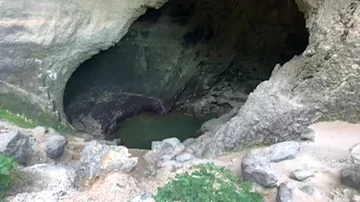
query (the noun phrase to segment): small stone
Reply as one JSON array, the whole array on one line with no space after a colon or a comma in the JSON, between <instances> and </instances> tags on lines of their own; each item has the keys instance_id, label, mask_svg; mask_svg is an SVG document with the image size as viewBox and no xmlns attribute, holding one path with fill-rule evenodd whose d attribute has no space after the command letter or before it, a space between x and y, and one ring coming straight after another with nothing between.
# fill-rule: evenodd
<instances>
[{"instance_id":1,"label":"small stone","mask_svg":"<svg viewBox=\"0 0 360 202\"><path fill-rule=\"evenodd\" d=\"M352 162L355 164L360 164L360 144L355 145L351 150L350 150Z\"/></svg>"},{"instance_id":2,"label":"small stone","mask_svg":"<svg viewBox=\"0 0 360 202\"><path fill-rule=\"evenodd\" d=\"M314 142L316 137L316 133L313 129L309 128L306 128L302 133L300 137L303 140L311 141Z\"/></svg>"},{"instance_id":3,"label":"small stone","mask_svg":"<svg viewBox=\"0 0 360 202\"><path fill-rule=\"evenodd\" d=\"M133 199L132 202L155 202L155 199L153 199L152 194L147 192L146 192L142 194L141 194Z\"/></svg>"},{"instance_id":4,"label":"small stone","mask_svg":"<svg viewBox=\"0 0 360 202\"><path fill-rule=\"evenodd\" d=\"M47 156L53 159L57 159L58 158L62 155L65 150L66 146L68 142L64 136L58 135L51 135L46 142L46 152Z\"/></svg>"},{"instance_id":5,"label":"small stone","mask_svg":"<svg viewBox=\"0 0 360 202\"><path fill-rule=\"evenodd\" d=\"M23 134L16 130L17 131L9 131L5 133L0 134L0 154L11 157L12 159L20 164L26 165L27 162L29 158L32 151L29 136Z\"/></svg>"},{"instance_id":6,"label":"small stone","mask_svg":"<svg viewBox=\"0 0 360 202\"><path fill-rule=\"evenodd\" d=\"M360 202L360 195L355 195L351 198L350 202Z\"/></svg>"},{"instance_id":7,"label":"small stone","mask_svg":"<svg viewBox=\"0 0 360 202\"><path fill-rule=\"evenodd\" d=\"M168 161L174 158L175 156L175 154L166 154L160 157L162 158L160 160L163 162Z\"/></svg>"},{"instance_id":8,"label":"small stone","mask_svg":"<svg viewBox=\"0 0 360 202\"><path fill-rule=\"evenodd\" d=\"M352 167L346 168L341 171L340 176L341 183L349 187L359 190L360 188L360 165L353 165Z\"/></svg>"},{"instance_id":9,"label":"small stone","mask_svg":"<svg viewBox=\"0 0 360 202\"><path fill-rule=\"evenodd\" d=\"M313 177L314 176L314 172L310 170L304 169L298 169L293 172L292 172L290 176L291 178L299 181L303 181L309 178L309 177Z\"/></svg>"},{"instance_id":10,"label":"small stone","mask_svg":"<svg viewBox=\"0 0 360 202\"><path fill-rule=\"evenodd\" d=\"M357 64L353 64L352 63L351 68L355 70L359 69L359 65Z\"/></svg>"},{"instance_id":11,"label":"small stone","mask_svg":"<svg viewBox=\"0 0 360 202\"><path fill-rule=\"evenodd\" d=\"M309 195L314 195L315 191L315 188L309 185L304 185L306 186L302 186L300 189L301 191Z\"/></svg>"},{"instance_id":12,"label":"small stone","mask_svg":"<svg viewBox=\"0 0 360 202\"><path fill-rule=\"evenodd\" d=\"M293 202L293 197L292 190L286 185L288 184L283 183L282 182L278 188L278 190L276 200L278 202Z\"/></svg>"},{"instance_id":13,"label":"small stone","mask_svg":"<svg viewBox=\"0 0 360 202\"><path fill-rule=\"evenodd\" d=\"M193 154L187 153L183 153L178 155L175 157L175 160L180 163L183 163L187 161L193 160L195 157Z\"/></svg>"},{"instance_id":14,"label":"small stone","mask_svg":"<svg viewBox=\"0 0 360 202\"><path fill-rule=\"evenodd\" d=\"M182 144L187 147L188 146L195 142L196 139L194 138L189 138L185 140Z\"/></svg>"}]
</instances>

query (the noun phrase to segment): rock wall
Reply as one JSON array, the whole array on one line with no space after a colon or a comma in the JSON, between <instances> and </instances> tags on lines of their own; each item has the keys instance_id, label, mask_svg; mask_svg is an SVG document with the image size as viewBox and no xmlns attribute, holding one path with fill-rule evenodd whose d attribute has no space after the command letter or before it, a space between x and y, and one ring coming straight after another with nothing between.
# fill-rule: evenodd
<instances>
[{"instance_id":1,"label":"rock wall","mask_svg":"<svg viewBox=\"0 0 360 202\"><path fill-rule=\"evenodd\" d=\"M224 83L218 77L228 77L229 83L235 83L235 89L240 90L247 88L246 84L256 80L264 80L268 78L274 65L278 62L282 63L289 60L295 54L300 54L306 47L308 38L303 15L298 9L295 2L286 0L270 1L261 0L256 2L250 1L240 2L229 0L220 2L209 0L174 0L167 3L159 10L150 10L133 23L128 32L115 46L93 57L82 64L69 80L64 97L64 107L68 120L78 129L97 134L111 134L122 120L145 110L163 114L174 108L175 102L180 106L191 98L199 98L215 83ZM187 112L192 111L196 115L206 110L188 110L192 107L183 107ZM223 102L240 102L239 99L232 100L225 98ZM225 88L221 86L218 94L225 94ZM252 84L250 90L251 92L256 84ZM211 109L206 111L215 112Z\"/></svg>"},{"instance_id":2,"label":"rock wall","mask_svg":"<svg viewBox=\"0 0 360 202\"><path fill-rule=\"evenodd\" d=\"M126 33L131 23L144 13L149 8L160 8L167 0L107 0L103 1L89 0L68 1L58 0L43 1L37 0L33 1L21 0L14 1L10 0L0 0L0 107L10 109L16 112L23 113L34 119L40 119L45 122L52 118L63 118L63 92L68 79L74 71L81 63L102 50L107 49L120 40Z\"/></svg>"},{"instance_id":3,"label":"rock wall","mask_svg":"<svg viewBox=\"0 0 360 202\"><path fill-rule=\"evenodd\" d=\"M260 84L250 96L245 104L233 118L225 124L207 132L196 141L191 147L197 151L197 155L207 157L215 157L234 150L243 148L250 144L267 143L272 143L292 139L296 139L305 127L317 121L323 121L342 120L352 122L360 121L360 101L359 97L360 69L358 56L360 52L360 22L360 6L358 1L350 0L339 1L333 0L298 0L299 7L306 15L306 23L310 33L310 41L309 45L302 55L294 58L283 66L277 65L273 71L270 79Z\"/></svg>"}]
</instances>

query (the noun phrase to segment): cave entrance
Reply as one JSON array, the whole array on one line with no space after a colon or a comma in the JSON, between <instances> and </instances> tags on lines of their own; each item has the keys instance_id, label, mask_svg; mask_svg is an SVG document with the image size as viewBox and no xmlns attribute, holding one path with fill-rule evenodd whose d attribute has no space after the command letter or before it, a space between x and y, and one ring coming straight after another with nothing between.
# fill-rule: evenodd
<instances>
[{"instance_id":1,"label":"cave entrance","mask_svg":"<svg viewBox=\"0 0 360 202\"><path fill-rule=\"evenodd\" d=\"M176 136L175 132L165 132L159 128L158 133L169 133L150 138L145 138L144 123L151 116L162 118L163 127L175 127L162 117L149 114L164 115L174 111L190 114L187 118L174 119L179 124L188 124L188 118L194 120L191 127L200 125L209 118L202 118L206 114L222 115L245 101L247 95L261 82L269 78L274 67L278 63L282 64L303 52L308 44L308 35L303 14L299 10L294 0L226 0L222 1L200 0L171 0L158 10L151 9L133 23L128 32L116 45L84 62L73 74L67 83L64 95L64 108L67 119L78 130L94 134L104 134L109 140L115 136L126 139L146 139L148 146L151 141ZM195 131L189 130L185 136L191 137L195 135ZM161 124L155 123L154 128L155 133ZM147 111L146 115L142 114L137 118L129 118ZM142 146L130 145L132 147L144 147L142 142ZM126 132L121 128L130 128ZM175 128L173 130L182 131Z\"/></svg>"}]
</instances>

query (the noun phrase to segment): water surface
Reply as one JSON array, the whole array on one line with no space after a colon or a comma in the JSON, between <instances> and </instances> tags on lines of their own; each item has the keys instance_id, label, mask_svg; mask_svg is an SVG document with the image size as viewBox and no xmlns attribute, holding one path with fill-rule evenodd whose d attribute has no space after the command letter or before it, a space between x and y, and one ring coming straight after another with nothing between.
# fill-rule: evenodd
<instances>
[{"instance_id":1,"label":"water surface","mask_svg":"<svg viewBox=\"0 0 360 202\"><path fill-rule=\"evenodd\" d=\"M196 132L204 122L216 117L217 116L213 114L209 114L201 117L190 116L180 112L173 112L166 115L158 115L153 113L145 112L135 116L127 119L122 122L119 129L115 134L117 137L122 139L124 143L128 148L149 149L151 148L151 142L161 140L172 137L177 137L181 141L185 140L192 137L196 137Z\"/></svg>"}]
</instances>

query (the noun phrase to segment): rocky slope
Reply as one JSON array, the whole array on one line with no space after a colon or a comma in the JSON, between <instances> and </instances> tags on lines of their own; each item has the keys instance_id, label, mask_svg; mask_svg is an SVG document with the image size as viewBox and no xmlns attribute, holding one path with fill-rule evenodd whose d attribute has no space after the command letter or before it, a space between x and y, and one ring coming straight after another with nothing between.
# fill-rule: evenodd
<instances>
[{"instance_id":1,"label":"rocky slope","mask_svg":"<svg viewBox=\"0 0 360 202\"><path fill-rule=\"evenodd\" d=\"M181 142L175 138L152 142L152 151L142 151L114 145L110 142L102 141L86 140L69 136L62 138L67 140L65 146L57 141L49 141L60 137L55 131L42 127L38 127L32 130L19 128L8 123L0 122L0 154L11 156L24 166L20 168L21 175L25 180L16 180L5 201L13 202L68 201L109 201L154 202L153 197L159 187L163 186L178 174L191 170L192 165L210 163L231 169L236 175L244 180L255 183L254 189L263 194L265 202L306 201L357 201L359 196L355 190L360 188L359 165L359 144L360 140L357 134L360 130L360 126L346 123L322 123L311 126L301 137L298 141L289 141L267 146L252 148L211 160L196 158L188 145L191 141ZM13 131L17 131L22 137L31 139L27 152L23 152L24 141L11 135ZM48 152L49 148L58 148L57 159ZM22 154L23 158L18 158L16 154ZM33 161L24 162L25 157ZM10 150L14 151L10 154L6 153ZM10 135L10 145L7 140ZM338 143L332 145L333 140Z\"/></svg>"}]
</instances>

